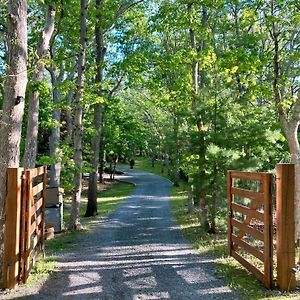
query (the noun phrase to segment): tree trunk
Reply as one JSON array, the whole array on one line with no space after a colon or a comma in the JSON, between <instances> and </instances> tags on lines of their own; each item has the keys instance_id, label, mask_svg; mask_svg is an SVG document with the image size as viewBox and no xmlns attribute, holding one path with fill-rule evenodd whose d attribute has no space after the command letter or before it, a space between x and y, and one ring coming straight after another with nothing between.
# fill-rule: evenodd
<instances>
[{"instance_id":1,"label":"tree trunk","mask_svg":"<svg viewBox=\"0 0 300 300\"><path fill-rule=\"evenodd\" d=\"M295 235L296 233L295 239L298 240L300 239L300 148L298 139L298 135L299 121L293 121L289 122L284 122L283 127L287 141L288 141L289 150L291 157L291 163L295 164ZM299 101L300 103L300 98Z\"/></svg>"},{"instance_id":2,"label":"tree trunk","mask_svg":"<svg viewBox=\"0 0 300 300\"><path fill-rule=\"evenodd\" d=\"M94 108L94 120L93 124L97 131L95 135L92 139L92 152L93 152L91 165L93 169L89 176L88 200L87 208L86 210L85 217L88 217L97 215L97 178L99 165L100 151L100 140L101 134L102 112L103 106L97 103Z\"/></svg>"},{"instance_id":3,"label":"tree trunk","mask_svg":"<svg viewBox=\"0 0 300 300\"><path fill-rule=\"evenodd\" d=\"M211 205L210 224L209 232L214 234L215 232L216 234L216 220L217 202L217 166L215 161L214 163L213 171L212 186L212 194Z\"/></svg>"},{"instance_id":4,"label":"tree trunk","mask_svg":"<svg viewBox=\"0 0 300 300\"><path fill-rule=\"evenodd\" d=\"M280 66L280 32L277 30L275 21L273 21L271 30L270 31L272 39L274 43L273 70L274 77L273 79L273 83L274 101L276 105L279 118L282 127L289 146L289 150L291 157L291 163L295 163L295 233L295 239L298 240L300 239L300 150L298 138L298 130L300 122L300 90L298 91L298 95L297 99L289 113L291 116L289 119L285 112L282 103L282 94L280 88L281 73ZM272 16L276 15L275 1L271 0L271 12Z\"/></svg>"},{"instance_id":5,"label":"tree trunk","mask_svg":"<svg viewBox=\"0 0 300 300\"><path fill-rule=\"evenodd\" d=\"M200 220L200 224L206 231L209 229L208 216L208 209L206 193L205 183L207 179L206 176L205 172L206 164L206 159L205 157L206 151L205 132L201 129L202 125L198 123L199 137L199 146L200 150L199 151L199 200L200 216L199 214Z\"/></svg>"},{"instance_id":6,"label":"tree trunk","mask_svg":"<svg viewBox=\"0 0 300 300\"><path fill-rule=\"evenodd\" d=\"M160 171L163 175L164 171L164 156L162 152L160 155Z\"/></svg>"},{"instance_id":7,"label":"tree trunk","mask_svg":"<svg viewBox=\"0 0 300 300\"><path fill-rule=\"evenodd\" d=\"M179 151L178 132L179 132L179 123L178 118L174 118L173 123L174 136L175 148L175 156L174 173L174 186L179 186L179 166L180 162Z\"/></svg>"},{"instance_id":8,"label":"tree trunk","mask_svg":"<svg viewBox=\"0 0 300 300\"><path fill-rule=\"evenodd\" d=\"M52 118L56 125L51 129L51 134L49 139L50 155L51 157L55 157L55 162L50 168L50 187L59 187L60 183L61 162L60 139L60 126L61 116L61 112L60 108L55 108L52 113ZM50 70L51 80L53 88L53 102L56 107L61 101L61 94L58 89L58 85L62 82L64 74L64 66L62 63L59 75L56 74L57 71L53 69L48 69Z\"/></svg>"},{"instance_id":9,"label":"tree trunk","mask_svg":"<svg viewBox=\"0 0 300 300\"><path fill-rule=\"evenodd\" d=\"M168 177L169 176L171 175L170 170L170 159L168 154L166 154L165 157L165 164Z\"/></svg>"},{"instance_id":10,"label":"tree trunk","mask_svg":"<svg viewBox=\"0 0 300 300\"><path fill-rule=\"evenodd\" d=\"M105 151L104 153L105 142L103 134L101 134L100 137L100 143L99 147L100 151L99 156L99 182L102 183L104 182L103 176L104 172L105 164ZM103 128L103 120L105 116L105 111L103 106L102 109L102 116L101 123L100 127Z\"/></svg>"},{"instance_id":11,"label":"tree trunk","mask_svg":"<svg viewBox=\"0 0 300 300\"><path fill-rule=\"evenodd\" d=\"M205 132L203 124L203 113L197 110L197 105L199 90L199 82L200 80L200 85L203 89L204 83L204 72L199 73L199 63L196 57L193 62L192 69L192 79L193 87L192 94L193 98L192 105L192 110L199 113L195 117L199 134L199 195L198 193L200 214L199 217L201 226L207 231L209 227L208 220L208 211L205 186L206 176L205 172L206 164L206 149ZM199 44L199 51L197 45L196 36L193 19L193 3L188 5L189 24L190 44L196 56L200 50L204 50L205 46L204 40L201 40ZM202 24L201 24L203 31L207 26L208 14L205 7L203 7L202 12Z\"/></svg>"},{"instance_id":12,"label":"tree trunk","mask_svg":"<svg viewBox=\"0 0 300 300\"><path fill-rule=\"evenodd\" d=\"M68 109L66 110L67 124L67 128L66 139L67 141L71 141L72 140L73 128L73 118L71 109L74 96L74 92L73 88L70 88L67 95L67 101ZM74 77L74 71L72 71L68 76L68 78L66 78L70 81L73 81Z\"/></svg>"},{"instance_id":13,"label":"tree trunk","mask_svg":"<svg viewBox=\"0 0 300 300\"><path fill-rule=\"evenodd\" d=\"M26 141L24 159L24 168L34 168L36 164L37 146L38 127L39 115L39 98L40 94L39 87L35 86L34 90L30 91L29 96L28 121L27 126ZM49 51L49 46L50 40L54 31L55 13L55 8L48 4L46 14L45 27L41 35L37 51L38 57L37 61L35 62L36 66L36 70L32 76L32 80L34 84L39 83L43 80L44 76L44 65L43 60L46 58Z\"/></svg>"},{"instance_id":14,"label":"tree trunk","mask_svg":"<svg viewBox=\"0 0 300 300\"><path fill-rule=\"evenodd\" d=\"M82 227L80 223L79 215L80 209L80 204L82 185L82 168L83 164L82 149L82 131L83 133L82 118L83 110L82 103L84 84L84 73L86 61L86 48L87 26L86 22L87 20L87 16L88 4L87 0L81 0L80 19L80 44L81 48L78 54L78 69L77 84L77 88L75 96L75 104L74 127L73 131L74 133L74 161L75 165L74 178L74 189L72 195L72 201L71 214L69 226L69 229L81 229Z\"/></svg>"},{"instance_id":15,"label":"tree trunk","mask_svg":"<svg viewBox=\"0 0 300 300\"><path fill-rule=\"evenodd\" d=\"M188 213L190 213L190 214L194 212L194 195L193 197L194 187L192 183L191 182L190 177L189 175L189 179L188 194Z\"/></svg>"},{"instance_id":16,"label":"tree trunk","mask_svg":"<svg viewBox=\"0 0 300 300\"><path fill-rule=\"evenodd\" d=\"M93 170L90 174L89 179L88 198L88 202L85 217L93 216L97 214L97 177L99 165L100 147L100 143L102 131L103 108L101 104L98 103L94 105L94 114L93 125L95 130L95 134L92 140L92 157L91 166ZM104 40L104 31L101 26L103 18L101 12L103 5L103 0L96 0L96 7L97 11L98 21L95 28L96 52L97 73L95 82L98 84L100 90L99 93L101 96L101 84L103 80L103 66L105 53Z\"/></svg>"},{"instance_id":17,"label":"tree trunk","mask_svg":"<svg viewBox=\"0 0 300 300\"><path fill-rule=\"evenodd\" d=\"M27 0L22 0L16 1L8 0L7 32L7 76L4 83L4 94L2 118L1 128L0 157L0 264L2 266L4 239L5 215L6 183L6 173L8 167L19 167L19 163L21 132L24 109L24 101L27 82ZM2 267L0 268L0 278L2 282Z\"/></svg>"}]
</instances>

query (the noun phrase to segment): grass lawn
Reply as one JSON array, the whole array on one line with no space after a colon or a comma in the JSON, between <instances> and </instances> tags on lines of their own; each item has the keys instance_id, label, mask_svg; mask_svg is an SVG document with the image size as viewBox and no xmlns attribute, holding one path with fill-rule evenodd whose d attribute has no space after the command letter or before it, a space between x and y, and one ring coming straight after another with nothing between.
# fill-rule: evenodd
<instances>
[{"instance_id":1,"label":"grass lawn","mask_svg":"<svg viewBox=\"0 0 300 300\"><path fill-rule=\"evenodd\" d=\"M166 172L167 172L165 169L163 174L161 171L160 161L158 160L155 161L154 167L152 167L152 164L150 159L145 157L136 157L134 158L135 162L134 168L158 175L165 177L169 179L172 179L172 174L171 172L171 176L168 176ZM129 167L129 165L127 165L121 164L124 166Z\"/></svg>"}]
</instances>

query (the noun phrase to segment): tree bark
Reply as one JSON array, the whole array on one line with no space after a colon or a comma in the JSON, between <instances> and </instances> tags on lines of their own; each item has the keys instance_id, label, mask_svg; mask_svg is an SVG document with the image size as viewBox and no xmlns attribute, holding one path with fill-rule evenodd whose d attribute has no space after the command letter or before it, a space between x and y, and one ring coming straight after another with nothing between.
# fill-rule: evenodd
<instances>
[{"instance_id":1,"label":"tree bark","mask_svg":"<svg viewBox=\"0 0 300 300\"><path fill-rule=\"evenodd\" d=\"M299 145L298 136L299 121L296 121L290 124L289 125L288 131L287 129L286 135L288 142L290 152L291 156L291 163L295 164L295 228L296 240L300 240L300 149ZM300 97L298 97L298 101L300 102Z\"/></svg>"},{"instance_id":2,"label":"tree bark","mask_svg":"<svg viewBox=\"0 0 300 300\"><path fill-rule=\"evenodd\" d=\"M29 96L28 121L27 126L26 141L24 159L24 168L34 168L36 164L37 147L37 143L39 115L39 99L40 93L38 85L34 90L30 91ZM47 7L46 15L45 26L40 38L39 45L37 50L38 58L36 62L35 61L36 70L32 76L33 83L40 83L44 78L44 65L43 58L44 60L49 52L49 46L50 40L54 31L55 14L55 10L53 6L49 5Z\"/></svg>"},{"instance_id":3,"label":"tree bark","mask_svg":"<svg viewBox=\"0 0 300 300\"><path fill-rule=\"evenodd\" d=\"M291 157L291 163L295 164L295 234L295 239L298 240L300 239L300 149L298 137L298 130L300 122L300 89L298 92L298 96L294 104L289 113L290 119L287 113L285 113L282 103L282 95L280 87L280 80L282 76L280 66L280 52L279 48L280 40L280 33L276 27L277 24L273 21L271 30L270 31L272 39L274 43L273 70L273 85L274 101L276 105L280 123L283 129L284 134L287 140ZM275 2L272 0L271 3L271 13L273 17L275 14Z\"/></svg>"},{"instance_id":4,"label":"tree bark","mask_svg":"<svg viewBox=\"0 0 300 300\"><path fill-rule=\"evenodd\" d=\"M88 4L87 0L81 0L80 19L80 49L78 55L78 65L77 88L75 98L74 130L73 128L74 136L74 161L75 165L74 178L74 189L72 195L72 201L71 214L69 226L69 229L81 229L82 227L80 223L79 214L80 204L82 185L82 168L83 164L82 149L82 137L83 129L82 120L83 108L82 103L84 84L85 79L84 73L86 61L86 50L87 28L87 16Z\"/></svg>"},{"instance_id":5,"label":"tree bark","mask_svg":"<svg viewBox=\"0 0 300 300\"><path fill-rule=\"evenodd\" d=\"M190 213L190 214L194 212L194 199L193 195L194 187L192 183L190 182L190 178L189 180L188 197L188 213Z\"/></svg>"},{"instance_id":6,"label":"tree bark","mask_svg":"<svg viewBox=\"0 0 300 300\"><path fill-rule=\"evenodd\" d=\"M73 122L72 107L74 96L75 93L74 88L70 88L68 92L66 97L67 99L67 105L68 107L65 112L66 116L67 125L67 129L65 139L67 142L71 142L72 141L73 127ZM74 79L75 68L68 74L67 79L68 81L72 82ZM76 65L76 62L74 62L74 65Z\"/></svg>"},{"instance_id":7,"label":"tree bark","mask_svg":"<svg viewBox=\"0 0 300 300\"><path fill-rule=\"evenodd\" d=\"M94 115L93 124L95 131L94 137L92 139L92 153L91 166L93 170L90 174L89 179L88 198L88 202L85 217L93 216L97 214L97 177L99 168L100 150L100 144L102 131L103 121L103 114L104 108L102 104L98 103L94 105ZM95 4L97 20L95 27L96 55L97 74L95 81L99 88L99 95L102 96L101 85L103 81L103 75L104 59L106 51L104 40L104 36L107 31L110 30L117 20L123 16L128 10L142 1L142 0L131 3L122 3L118 9L111 23L104 28L103 25L103 17L102 12L105 0L96 0Z\"/></svg>"},{"instance_id":8,"label":"tree bark","mask_svg":"<svg viewBox=\"0 0 300 300\"><path fill-rule=\"evenodd\" d=\"M212 185L212 193L211 208L210 225L209 232L215 234L216 232L216 221L217 203L217 195L218 197L217 188L217 178L218 174L217 169L217 165L215 161L214 163L213 172Z\"/></svg>"},{"instance_id":9,"label":"tree bark","mask_svg":"<svg viewBox=\"0 0 300 300\"><path fill-rule=\"evenodd\" d=\"M60 125L61 113L60 108L55 108L52 113L52 118L56 125L51 129L51 134L49 139L50 155L51 157L55 157L56 162L50 166L50 187L59 187L60 183L61 162L60 139ZM59 74L57 75L57 69L49 69L51 77L51 80L53 88L53 102L56 107L61 101L61 94L57 86L62 82L64 73L64 66L62 63Z\"/></svg>"},{"instance_id":10,"label":"tree bark","mask_svg":"<svg viewBox=\"0 0 300 300\"><path fill-rule=\"evenodd\" d=\"M180 160L179 147L179 143L178 139L179 139L178 135L179 131L179 122L178 118L174 118L173 123L174 138L175 146L175 155L174 174L174 186L179 186L179 170Z\"/></svg>"},{"instance_id":11,"label":"tree bark","mask_svg":"<svg viewBox=\"0 0 300 300\"><path fill-rule=\"evenodd\" d=\"M206 147L205 132L203 124L203 113L197 109L197 104L199 91L200 86L203 88L204 82L204 74L203 70L200 74L199 67L199 61L195 58L192 65L192 81L193 85L192 96L192 110L197 114L195 117L199 134L199 195L198 193L200 214L199 213L200 222L201 226L207 231L209 227L208 220L208 213L207 200L205 188L206 174L205 175L206 161ZM201 40L199 44L199 51L198 50L197 45L196 36L193 19L193 2L188 5L188 6L190 41L191 48L193 49L195 56L197 56L198 52L204 50L205 46L204 40ZM208 16L206 8L203 7L202 12L202 29L205 29L207 25ZM201 82L199 87L199 80Z\"/></svg>"},{"instance_id":12,"label":"tree bark","mask_svg":"<svg viewBox=\"0 0 300 300\"><path fill-rule=\"evenodd\" d=\"M88 201L85 217L93 216L97 214L97 178L99 166L100 150L100 144L102 129L103 109L102 104L98 103L94 105L94 115L93 124L95 131L95 133L92 139L92 155L91 166L93 170L89 176ZM99 93L101 96L101 84L103 80L103 66L105 54L104 39L104 31L102 27L102 20L103 18L101 12L103 5L103 0L96 0L96 8L98 12L98 21L95 28L96 51L96 55L97 73L95 83L98 84L100 90Z\"/></svg>"},{"instance_id":13,"label":"tree bark","mask_svg":"<svg viewBox=\"0 0 300 300\"><path fill-rule=\"evenodd\" d=\"M12 167L19 167L21 131L24 111L24 103L27 80L27 0L22 0L16 1L10 0L8 2L7 31L7 44L8 48L7 57L7 76L4 83L4 92L3 111L1 127L0 158L0 263L2 267L4 239L5 215L6 183L6 176L7 168ZM2 268L0 268L0 278L2 282Z\"/></svg>"}]
</instances>

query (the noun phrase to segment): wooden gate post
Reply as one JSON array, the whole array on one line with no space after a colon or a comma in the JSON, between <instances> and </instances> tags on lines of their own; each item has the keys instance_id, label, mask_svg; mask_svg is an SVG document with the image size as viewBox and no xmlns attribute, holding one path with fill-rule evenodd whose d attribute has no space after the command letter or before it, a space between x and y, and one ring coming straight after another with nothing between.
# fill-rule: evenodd
<instances>
[{"instance_id":1,"label":"wooden gate post","mask_svg":"<svg viewBox=\"0 0 300 300\"><path fill-rule=\"evenodd\" d=\"M296 286L295 274L292 269L295 267L295 232L294 209L295 179L295 168L294 164L278 164L276 167L276 208L277 230L276 236L277 240L277 286L282 291L294 290Z\"/></svg>"},{"instance_id":2,"label":"wooden gate post","mask_svg":"<svg viewBox=\"0 0 300 300\"><path fill-rule=\"evenodd\" d=\"M20 231L21 209L21 198L22 180L21 178L23 170L22 168L8 168L7 173L7 194L5 208L5 212L6 218L5 222L4 243L3 266L2 265L3 275L3 280L2 284L4 289L9 288L15 288L18 284L19 267L20 259Z\"/></svg>"}]
</instances>

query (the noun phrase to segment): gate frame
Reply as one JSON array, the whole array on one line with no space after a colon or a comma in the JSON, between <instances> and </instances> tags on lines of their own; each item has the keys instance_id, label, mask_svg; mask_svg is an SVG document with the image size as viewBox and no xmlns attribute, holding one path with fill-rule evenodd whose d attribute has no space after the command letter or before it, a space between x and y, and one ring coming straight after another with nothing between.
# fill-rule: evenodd
<instances>
[{"instance_id":1,"label":"gate frame","mask_svg":"<svg viewBox=\"0 0 300 300\"><path fill-rule=\"evenodd\" d=\"M296 286L295 265L295 218L294 214L295 200L295 164L277 164L276 169L276 244L277 270L276 287L282 291L288 291L295 290ZM235 254L233 247L233 243L231 239L232 235L232 224L231 220L232 213L232 209L231 205L233 197L232 188L232 173L238 174L252 174L252 178L257 178L257 173L244 172L228 171L227 176L227 187L228 209L228 249L229 255L235 258L250 271L256 275L256 268L249 263L245 259L240 260ZM262 280L267 288L274 288L273 279L270 286ZM272 238L273 230L271 226L269 230ZM270 194L270 205L272 208L272 198ZM270 246L271 254L273 249L272 243ZM273 272L273 265L271 264L271 275ZM261 280L260 276L256 276ZM270 180L270 185L273 183Z\"/></svg>"},{"instance_id":2,"label":"gate frame","mask_svg":"<svg viewBox=\"0 0 300 300\"><path fill-rule=\"evenodd\" d=\"M294 269L295 265L295 221L294 211L295 191L295 164L277 164L276 169L276 226L277 268L277 286L280 291L288 291L296 289L296 278Z\"/></svg>"},{"instance_id":3,"label":"gate frame","mask_svg":"<svg viewBox=\"0 0 300 300\"><path fill-rule=\"evenodd\" d=\"M2 272L3 276L2 285L3 289L9 288L14 289L22 281L26 283L31 268L33 264L30 263L31 255L31 250L36 250L37 244L39 247L35 253L37 253L44 248L44 223L45 201L46 175L46 166L33 169L13 168L7 168L7 194L5 208L4 246L2 266ZM42 183L32 187L32 178L43 175ZM32 249L31 233L36 232L36 237L33 241L34 248ZM36 203L34 200L34 195L42 193L42 195ZM31 223L33 215L36 215L37 210L40 210L39 217L34 216L34 223ZM31 212L33 208L35 211Z\"/></svg>"},{"instance_id":4,"label":"gate frame","mask_svg":"<svg viewBox=\"0 0 300 300\"><path fill-rule=\"evenodd\" d=\"M21 208L22 182L23 168L7 168L7 194L5 206L5 217L4 240L4 249L2 265L2 272L3 276L2 285L3 289L9 288L10 289L16 288L18 284L21 265L20 264L20 251L21 225Z\"/></svg>"},{"instance_id":5,"label":"gate frame","mask_svg":"<svg viewBox=\"0 0 300 300\"><path fill-rule=\"evenodd\" d=\"M272 174L268 173L238 172L240 171L228 171L228 183L227 187L228 199L228 247L229 255L233 257L260 280L269 289L273 287L273 274L272 233ZM246 225L245 229L239 228L244 236L246 229L250 235L254 236L255 232L259 235L259 231L253 229L251 233L248 226L253 218L255 218L255 214L263 220L264 226L263 236L260 238L264 243L263 253L247 243L241 240L239 236L233 236L233 224L233 211L238 209L240 209L240 213L246 215L246 219L241 226ZM248 252L261 260L264 265L264 274L236 252L235 245L239 241L239 246ZM261 181L260 191L259 192L238 188L233 186L233 179L235 178L244 180ZM251 200L251 207L246 207L236 204L234 206L233 197L235 195L247 198ZM264 206L264 213L261 213L256 210L261 202ZM236 209L232 208L236 205ZM252 216L250 215L252 211Z\"/></svg>"}]
</instances>

